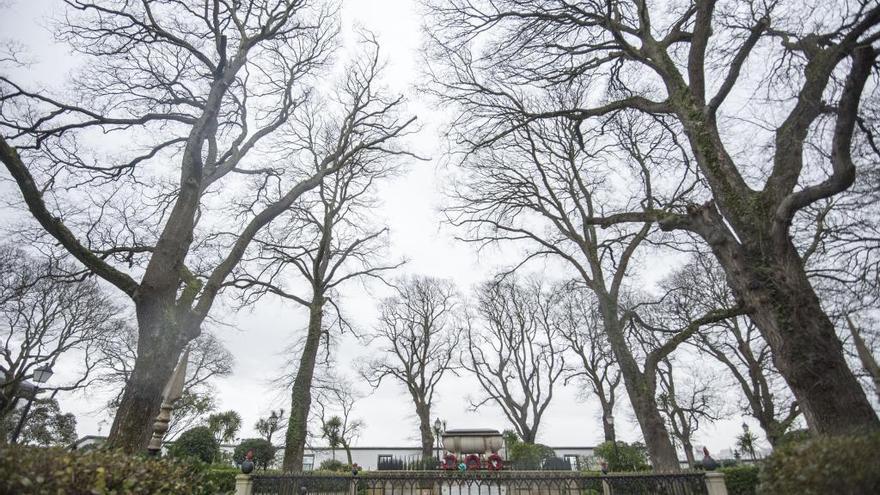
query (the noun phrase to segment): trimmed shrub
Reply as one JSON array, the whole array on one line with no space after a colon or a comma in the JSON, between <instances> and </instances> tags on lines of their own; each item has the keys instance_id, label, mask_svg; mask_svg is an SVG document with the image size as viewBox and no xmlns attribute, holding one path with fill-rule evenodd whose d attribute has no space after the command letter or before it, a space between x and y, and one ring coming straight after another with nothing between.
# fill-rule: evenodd
<instances>
[{"instance_id":1,"label":"trimmed shrub","mask_svg":"<svg viewBox=\"0 0 880 495\"><path fill-rule=\"evenodd\" d=\"M178 439L168 448L168 456L175 458L193 458L209 464L219 457L220 451L219 443L214 436L213 432L207 427L194 427L182 433Z\"/></svg>"},{"instance_id":2,"label":"trimmed shrub","mask_svg":"<svg viewBox=\"0 0 880 495\"><path fill-rule=\"evenodd\" d=\"M555 456L545 460L543 464L543 469L549 471L571 471L572 467L570 463L564 459Z\"/></svg>"},{"instance_id":3,"label":"trimmed shrub","mask_svg":"<svg viewBox=\"0 0 880 495\"><path fill-rule=\"evenodd\" d=\"M73 452L58 448L46 448L8 445L0 449L0 494L63 494L68 495L125 494L141 495L152 494L211 495L223 493L206 474L206 467L202 464L184 460L173 461L126 455L118 451L96 450L85 452Z\"/></svg>"},{"instance_id":4,"label":"trimmed shrub","mask_svg":"<svg viewBox=\"0 0 880 495\"><path fill-rule=\"evenodd\" d=\"M555 451L543 444L534 444L519 442L512 445L508 445L510 456L510 461L514 468L520 470L536 470L541 469L548 460L556 457Z\"/></svg>"},{"instance_id":5,"label":"trimmed shrub","mask_svg":"<svg viewBox=\"0 0 880 495\"><path fill-rule=\"evenodd\" d=\"M233 456L233 460L238 466L243 462L248 451L253 450L253 461L256 467L264 470L268 468L274 461L277 450L273 445L263 438L250 438L244 440L234 449Z\"/></svg>"},{"instance_id":6,"label":"trimmed shrub","mask_svg":"<svg viewBox=\"0 0 880 495\"><path fill-rule=\"evenodd\" d=\"M728 467L719 469L719 472L723 473L726 487L729 495L755 495L757 489L759 478L759 468L756 466L744 466Z\"/></svg>"},{"instance_id":7,"label":"trimmed shrub","mask_svg":"<svg viewBox=\"0 0 880 495\"><path fill-rule=\"evenodd\" d=\"M241 473L240 469L231 466L219 467L215 465L210 467L205 474L206 479L216 488L219 494L230 494L235 492L235 476Z\"/></svg>"},{"instance_id":8,"label":"trimmed shrub","mask_svg":"<svg viewBox=\"0 0 880 495\"><path fill-rule=\"evenodd\" d=\"M594 456L604 458L608 464L609 471L616 472L630 472L643 471L651 469L647 462L647 449L645 445L639 442L635 442L630 444L622 441L617 441L615 449L615 443L608 441L597 446L594 451Z\"/></svg>"},{"instance_id":9,"label":"trimmed shrub","mask_svg":"<svg viewBox=\"0 0 880 495\"><path fill-rule=\"evenodd\" d=\"M880 433L874 432L856 436L815 437L801 442L793 443L777 449L766 460L760 474L759 494L782 494L795 493L799 495L821 495L831 493L838 495L880 493L880 465L877 461L877 456L880 451Z\"/></svg>"},{"instance_id":10,"label":"trimmed shrub","mask_svg":"<svg viewBox=\"0 0 880 495\"><path fill-rule=\"evenodd\" d=\"M349 472L352 468L347 464L342 462L342 461L334 459L327 459L322 461L318 468L320 471L341 472Z\"/></svg>"}]
</instances>

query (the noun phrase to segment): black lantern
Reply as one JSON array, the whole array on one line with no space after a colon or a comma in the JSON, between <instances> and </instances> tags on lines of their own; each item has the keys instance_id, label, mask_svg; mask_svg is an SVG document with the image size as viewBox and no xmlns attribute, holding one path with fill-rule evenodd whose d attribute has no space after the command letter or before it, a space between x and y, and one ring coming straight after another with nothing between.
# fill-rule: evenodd
<instances>
[{"instance_id":1,"label":"black lantern","mask_svg":"<svg viewBox=\"0 0 880 495\"><path fill-rule=\"evenodd\" d=\"M37 383L44 383L50 379L53 374L52 368L48 365L44 365L34 370L33 380Z\"/></svg>"}]
</instances>

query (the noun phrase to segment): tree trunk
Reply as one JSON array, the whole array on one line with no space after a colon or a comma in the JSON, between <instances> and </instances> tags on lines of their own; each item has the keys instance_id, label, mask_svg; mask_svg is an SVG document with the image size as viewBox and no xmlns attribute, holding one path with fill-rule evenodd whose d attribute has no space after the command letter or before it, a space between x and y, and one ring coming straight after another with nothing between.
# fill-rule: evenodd
<instances>
[{"instance_id":1,"label":"tree trunk","mask_svg":"<svg viewBox=\"0 0 880 495\"><path fill-rule=\"evenodd\" d=\"M322 298L316 298L320 303L314 303L310 306L308 331L299 366L291 392L291 407L284 454L283 472L302 471L303 453L308 431L308 418L310 410L312 381L321 339L322 330Z\"/></svg>"},{"instance_id":2,"label":"tree trunk","mask_svg":"<svg viewBox=\"0 0 880 495\"><path fill-rule=\"evenodd\" d=\"M604 438L605 442L616 442L615 427L612 420L613 416L613 411L610 405L603 401L602 406L603 411L602 416L602 420L604 432Z\"/></svg>"},{"instance_id":3,"label":"tree trunk","mask_svg":"<svg viewBox=\"0 0 880 495\"><path fill-rule=\"evenodd\" d=\"M775 365L793 392L811 430L819 434L843 434L866 429L875 430L880 428L880 421L870 405L864 391L845 361L842 345L829 318L822 308L815 292L806 275L802 261L795 248L790 242L770 253L766 250L752 249L728 241L710 243L727 276L734 294L751 310L750 317L771 348Z\"/></svg>"},{"instance_id":4,"label":"tree trunk","mask_svg":"<svg viewBox=\"0 0 880 495\"><path fill-rule=\"evenodd\" d=\"M688 464L690 468L694 468L696 464L696 461L693 450L693 447L689 439L687 440L682 440L682 447L684 451Z\"/></svg>"},{"instance_id":5,"label":"tree trunk","mask_svg":"<svg viewBox=\"0 0 880 495\"><path fill-rule=\"evenodd\" d=\"M425 403L423 400L417 399L416 406L416 410L419 421L419 427L421 440L422 456L425 459L429 458L433 456L433 448L434 438L430 418L430 405Z\"/></svg>"},{"instance_id":6,"label":"tree trunk","mask_svg":"<svg viewBox=\"0 0 880 495\"><path fill-rule=\"evenodd\" d=\"M853 343L863 367L872 379L874 385L878 400L880 400L880 365L872 354L870 349L867 345L856 327L848 315L846 320L853 339Z\"/></svg>"},{"instance_id":7,"label":"tree trunk","mask_svg":"<svg viewBox=\"0 0 880 495\"><path fill-rule=\"evenodd\" d=\"M680 468L676 451L672 443L664 421L655 401L656 383L653 375L654 371L649 371L650 375L642 372L630 350L618 317L617 304L606 295L602 295L597 292L604 327L621 372L626 389L642 432L651 462L655 470L670 471L678 471Z\"/></svg>"},{"instance_id":8,"label":"tree trunk","mask_svg":"<svg viewBox=\"0 0 880 495\"><path fill-rule=\"evenodd\" d=\"M131 454L144 452L152 434L152 428L162 402L164 389L174 371L183 349L188 341L181 337L181 330L175 327L180 324L175 320L176 308L157 304L140 304L136 307L139 330L136 359L116 412L106 446Z\"/></svg>"},{"instance_id":9,"label":"tree trunk","mask_svg":"<svg viewBox=\"0 0 880 495\"><path fill-rule=\"evenodd\" d=\"M351 452L351 448L348 442L343 442L342 445L345 451L348 465L353 467L353 461Z\"/></svg>"}]
</instances>

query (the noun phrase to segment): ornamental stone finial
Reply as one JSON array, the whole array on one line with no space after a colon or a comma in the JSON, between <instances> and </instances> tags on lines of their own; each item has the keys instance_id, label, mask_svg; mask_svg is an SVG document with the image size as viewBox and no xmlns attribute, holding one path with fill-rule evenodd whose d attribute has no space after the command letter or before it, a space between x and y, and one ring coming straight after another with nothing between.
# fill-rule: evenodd
<instances>
[{"instance_id":1,"label":"ornamental stone finial","mask_svg":"<svg viewBox=\"0 0 880 495\"><path fill-rule=\"evenodd\" d=\"M163 401L153 426L153 433L147 450L152 456L157 456L161 450L163 440L165 435L168 430L172 411L176 402L182 395L184 385L189 354L189 349L186 349L183 355L178 363L163 392Z\"/></svg>"}]
</instances>

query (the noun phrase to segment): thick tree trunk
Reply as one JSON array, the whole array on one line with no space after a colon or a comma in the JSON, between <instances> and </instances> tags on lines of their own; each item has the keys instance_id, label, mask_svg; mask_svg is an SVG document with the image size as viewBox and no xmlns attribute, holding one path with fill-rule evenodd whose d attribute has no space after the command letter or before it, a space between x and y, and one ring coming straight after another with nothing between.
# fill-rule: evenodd
<instances>
[{"instance_id":1,"label":"thick tree trunk","mask_svg":"<svg viewBox=\"0 0 880 495\"><path fill-rule=\"evenodd\" d=\"M434 438L430 418L430 405L421 400L416 400L416 410L419 421L419 425L422 453L422 457L426 459L433 456Z\"/></svg>"},{"instance_id":2,"label":"thick tree trunk","mask_svg":"<svg viewBox=\"0 0 880 495\"><path fill-rule=\"evenodd\" d=\"M175 314L175 308L143 304L137 307L139 334L136 359L116 412L107 443L108 447L121 450L127 453L143 453L151 437L153 425L163 398L162 394L175 368L187 341L181 337L181 330L174 325L180 324L167 316Z\"/></svg>"},{"instance_id":3,"label":"thick tree trunk","mask_svg":"<svg viewBox=\"0 0 880 495\"><path fill-rule=\"evenodd\" d=\"M676 471L680 469L676 451L672 443L664 421L655 401L656 383L654 376L649 376L642 372L629 347L619 321L616 302L597 293L605 330L621 371L625 386L643 435L652 465L655 470Z\"/></svg>"},{"instance_id":4,"label":"thick tree trunk","mask_svg":"<svg viewBox=\"0 0 880 495\"><path fill-rule=\"evenodd\" d=\"M830 320L822 308L815 292L806 275L801 258L790 242L770 253L765 250L745 248L728 240L727 242L709 242L727 276L734 294L751 310L750 317L771 348L775 365L793 392L811 430L820 434L843 434L866 429L880 429L880 421L871 407L863 390L845 360L841 343Z\"/></svg>"},{"instance_id":5,"label":"thick tree trunk","mask_svg":"<svg viewBox=\"0 0 880 495\"><path fill-rule=\"evenodd\" d=\"M322 304L313 303L310 308L308 331L299 366L291 392L291 406L283 463L283 472L302 471L303 453L308 431L308 419L311 401L311 389L317 357L320 346L322 327ZM322 298L316 298L318 302Z\"/></svg>"}]
</instances>

